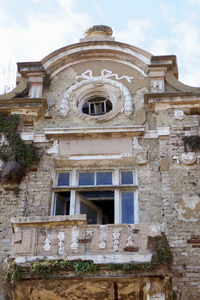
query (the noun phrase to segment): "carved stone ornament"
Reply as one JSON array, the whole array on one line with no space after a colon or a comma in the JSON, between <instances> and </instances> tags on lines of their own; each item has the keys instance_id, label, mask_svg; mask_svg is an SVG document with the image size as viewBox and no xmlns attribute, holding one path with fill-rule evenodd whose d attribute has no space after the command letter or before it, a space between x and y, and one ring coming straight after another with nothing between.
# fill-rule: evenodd
<instances>
[{"instance_id":1,"label":"carved stone ornament","mask_svg":"<svg viewBox=\"0 0 200 300\"><path fill-rule=\"evenodd\" d=\"M101 69L101 76L93 76L92 70L87 70L80 75L76 76L76 80L82 79L81 81L76 83L69 88L64 94L63 98L60 100L60 104L59 108L60 112L63 116L67 115L69 111L69 104L70 102L70 107L73 106L73 102L74 98L80 98L81 94L76 97L76 92L85 87L89 88L86 90L94 90L96 87L96 91L99 86L102 93L106 91L102 89L107 84L107 92L111 91L109 87L115 88L118 92L119 91L124 102L123 108L118 112L123 112L128 117L132 115L133 111L133 99L129 91L126 86L119 82L120 80L125 79L130 84L133 78L125 75L119 77L119 74L113 74L112 71L105 69ZM113 106L116 106L116 103L113 102ZM80 110L78 114L83 114ZM77 111L77 104L80 103L75 103ZM115 80L110 79L114 77ZM85 118L87 117L89 116L85 116ZM77 100L80 101L80 99ZM98 117L101 118L101 116ZM107 115L110 113L106 114ZM112 102L112 98L111 101Z\"/></svg>"},{"instance_id":2,"label":"carved stone ornament","mask_svg":"<svg viewBox=\"0 0 200 300\"><path fill-rule=\"evenodd\" d=\"M194 164L196 162L197 158L196 153L194 152L184 152L186 153L181 153L183 154L179 155L179 159L181 163L188 165Z\"/></svg>"},{"instance_id":3,"label":"carved stone ornament","mask_svg":"<svg viewBox=\"0 0 200 300\"><path fill-rule=\"evenodd\" d=\"M46 231L46 236L44 242L43 249L45 252L49 252L51 248L51 237L49 233L47 232Z\"/></svg>"},{"instance_id":4,"label":"carved stone ornament","mask_svg":"<svg viewBox=\"0 0 200 300\"><path fill-rule=\"evenodd\" d=\"M146 154L146 152L144 148L139 144L138 139L139 138L135 137L133 139L132 145L133 149L133 153L136 154L141 153L142 152Z\"/></svg>"},{"instance_id":5,"label":"carved stone ornament","mask_svg":"<svg viewBox=\"0 0 200 300\"><path fill-rule=\"evenodd\" d=\"M115 252L119 251L120 239L120 234L121 236L120 231L116 232L113 232L113 247L114 251L117 251Z\"/></svg>"},{"instance_id":6,"label":"carved stone ornament","mask_svg":"<svg viewBox=\"0 0 200 300\"><path fill-rule=\"evenodd\" d=\"M65 232L58 232L58 241L59 239L58 246L58 254L63 255L64 255L64 244L65 236Z\"/></svg>"},{"instance_id":7,"label":"carved stone ornament","mask_svg":"<svg viewBox=\"0 0 200 300\"><path fill-rule=\"evenodd\" d=\"M107 226L105 225L100 225L100 236L99 245L99 249L106 249L107 235Z\"/></svg>"},{"instance_id":8,"label":"carved stone ornament","mask_svg":"<svg viewBox=\"0 0 200 300\"><path fill-rule=\"evenodd\" d=\"M134 241L132 229L131 231L129 228L128 233L127 241L126 246L128 247L130 247L134 246Z\"/></svg>"},{"instance_id":9,"label":"carved stone ornament","mask_svg":"<svg viewBox=\"0 0 200 300\"><path fill-rule=\"evenodd\" d=\"M139 138L135 137L133 138L132 147L132 153L133 157L137 158L136 159L136 163L139 164L143 164L147 163L147 151L139 144L138 139Z\"/></svg>"},{"instance_id":10,"label":"carved stone ornament","mask_svg":"<svg viewBox=\"0 0 200 300\"><path fill-rule=\"evenodd\" d=\"M184 112L180 110L176 110L175 109L174 114L175 119L180 120L184 119Z\"/></svg>"},{"instance_id":11,"label":"carved stone ornament","mask_svg":"<svg viewBox=\"0 0 200 300\"><path fill-rule=\"evenodd\" d=\"M154 93L160 93L164 92L163 87L163 81L161 80L153 80L151 84L151 92Z\"/></svg>"},{"instance_id":12,"label":"carved stone ornament","mask_svg":"<svg viewBox=\"0 0 200 300\"><path fill-rule=\"evenodd\" d=\"M73 226L72 228L71 235L71 249L73 250L77 250L79 245L78 239L79 235L79 230L77 226Z\"/></svg>"},{"instance_id":13,"label":"carved stone ornament","mask_svg":"<svg viewBox=\"0 0 200 300\"><path fill-rule=\"evenodd\" d=\"M57 154L59 150L59 144L58 140L54 140L53 145L51 148L46 151L48 154Z\"/></svg>"},{"instance_id":14,"label":"carved stone ornament","mask_svg":"<svg viewBox=\"0 0 200 300\"><path fill-rule=\"evenodd\" d=\"M92 239L93 234L93 230L86 230L85 236L85 240L87 240L87 241Z\"/></svg>"}]
</instances>

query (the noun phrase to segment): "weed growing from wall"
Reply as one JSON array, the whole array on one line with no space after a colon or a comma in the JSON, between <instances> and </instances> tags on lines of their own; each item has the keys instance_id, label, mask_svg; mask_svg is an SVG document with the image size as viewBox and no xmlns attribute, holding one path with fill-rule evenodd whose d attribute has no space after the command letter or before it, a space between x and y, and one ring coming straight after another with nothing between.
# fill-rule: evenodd
<instances>
[{"instance_id":1,"label":"weed growing from wall","mask_svg":"<svg viewBox=\"0 0 200 300\"><path fill-rule=\"evenodd\" d=\"M4 164L2 172L2 183L6 183L8 182L15 183L19 183L26 172L29 166L37 162L38 158L36 148L32 145L28 145L24 143L17 131L20 121L19 115L9 115L4 113L0 113L0 133L2 133L7 141L9 145L3 144L0 148L0 159L4 161Z\"/></svg>"}]
</instances>

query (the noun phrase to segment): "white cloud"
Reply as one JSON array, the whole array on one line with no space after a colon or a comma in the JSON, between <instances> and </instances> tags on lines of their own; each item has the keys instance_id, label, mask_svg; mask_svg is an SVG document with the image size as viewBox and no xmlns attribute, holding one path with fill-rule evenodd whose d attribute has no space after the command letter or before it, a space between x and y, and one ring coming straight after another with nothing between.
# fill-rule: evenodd
<instances>
[{"instance_id":1,"label":"white cloud","mask_svg":"<svg viewBox=\"0 0 200 300\"><path fill-rule=\"evenodd\" d=\"M117 32L115 34L116 39L123 42L137 46L141 46L143 42L144 42L148 35L150 30L152 30L153 26L151 21L148 19L140 18L138 19L132 20L128 22L127 27L125 30Z\"/></svg>"},{"instance_id":2,"label":"white cloud","mask_svg":"<svg viewBox=\"0 0 200 300\"><path fill-rule=\"evenodd\" d=\"M5 69L7 69L10 61L29 61L40 60L51 52L59 48L72 43L77 42L79 38L83 37L84 30L92 23L93 19L87 13L77 13L74 9L74 1L68 0L57 0L60 4L53 13L37 13L35 12L27 16L26 22L26 26L19 25L15 20L6 18L7 24L10 23L9 27L5 27L5 17L0 13L0 34L1 38L0 59L0 66L1 72L0 76L2 77L2 73L5 73Z\"/></svg>"},{"instance_id":3,"label":"white cloud","mask_svg":"<svg viewBox=\"0 0 200 300\"><path fill-rule=\"evenodd\" d=\"M43 58L43 56L56 49L74 42L81 38L85 29L91 24L93 19L89 15L82 13L77 13L73 11L73 1L69 0L61 1L63 0L58 0L61 6L53 14L35 13L27 16L27 25L23 27L10 21L10 27L4 27L3 21L0 25L1 46L0 51L0 64L10 59L23 60L39 60Z\"/></svg>"},{"instance_id":4,"label":"white cloud","mask_svg":"<svg viewBox=\"0 0 200 300\"><path fill-rule=\"evenodd\" d=\"M171 47L169 40L163 38L159 38L154 40L153 40L151 45L149 49L150 53L152 53L154 55L169 55L170 53L170 45Z\"/></svg>"}]
</instances>

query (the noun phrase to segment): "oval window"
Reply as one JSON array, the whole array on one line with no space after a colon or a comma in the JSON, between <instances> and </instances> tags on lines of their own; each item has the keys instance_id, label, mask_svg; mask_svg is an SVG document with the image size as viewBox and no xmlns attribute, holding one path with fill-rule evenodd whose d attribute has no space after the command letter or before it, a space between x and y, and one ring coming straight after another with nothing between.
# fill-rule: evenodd
<instances>
[{"instance_id":1,"label":"oval window","mask_svg":"<svg viewBox=\"0 0 200 300\"><path fill-rule=\"evenodd\" d=\"M85 114L91 115L92 116L96 116L105 114L111 111L112 109L112 103L108 98L97 96L96 96L89 99L83 104L82 108L82 112Z\"/></svg>"}]
</instances>

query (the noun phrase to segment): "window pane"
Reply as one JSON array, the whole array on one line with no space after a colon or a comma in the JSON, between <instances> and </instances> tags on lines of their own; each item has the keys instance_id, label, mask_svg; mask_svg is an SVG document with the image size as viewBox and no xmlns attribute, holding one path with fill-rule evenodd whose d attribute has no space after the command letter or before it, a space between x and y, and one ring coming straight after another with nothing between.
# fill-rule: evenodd
<instances>
[{"instance_id":1,"label":"window pane","mask_svg":"<svg viewBox=\"0 0 200 300\"><path fill-rule=\"evenodd\" d=\"M133 192L122 192L122 223L126 223L133 224L134 222L134 201Z\"/></svg>"},{"instance_id":2,"label":"window pane","mask_svg":"<svg viewBox=\"0 0 200 300\"><path fill-rule=\"evenodd\" d=\"M125 171L121 172L121 184L133 184L133 172L131 171Z\"/></svg>"},{"instance_id":3,"label":"window pane","mask_svg":"<svg viewBox=\"0 0 200 300\"><path fill-rule=\"evenodd\" d=\"M69 186L69 183L70 173L59 173L58 176L58 186Z\"/></svg>"},{"instance_id":4,"label":"window pane","mask_svg":"<svg viewBox=\"0 0 200 300\"><path fill-rule=\"evenodd\" d=\"M96 184L99 185L112 185L112 172L97 172L97 180Z\"/></svg>"},{"instance_id":5,"label":"window pane","mask_svg":"<svg viewBox=\"0 0 200 300\"><path fill-rule=\"evenodd\" d=\"M79 173L79 185L94 185L94 172L85 172L83 173Z\"/></svg>"},{"instance_id":6,"label":"window pane","mask_svg":"<svg viewBox=\"0 0 200 300\"><path fill-rule=\"evenodd\" d=\"M87 219L87 224L97 224L97 212L92 208L86 204L81 201L80 213L82 214L86 214L87 216L86 215Z\"/></svg>"}]
</instances>

